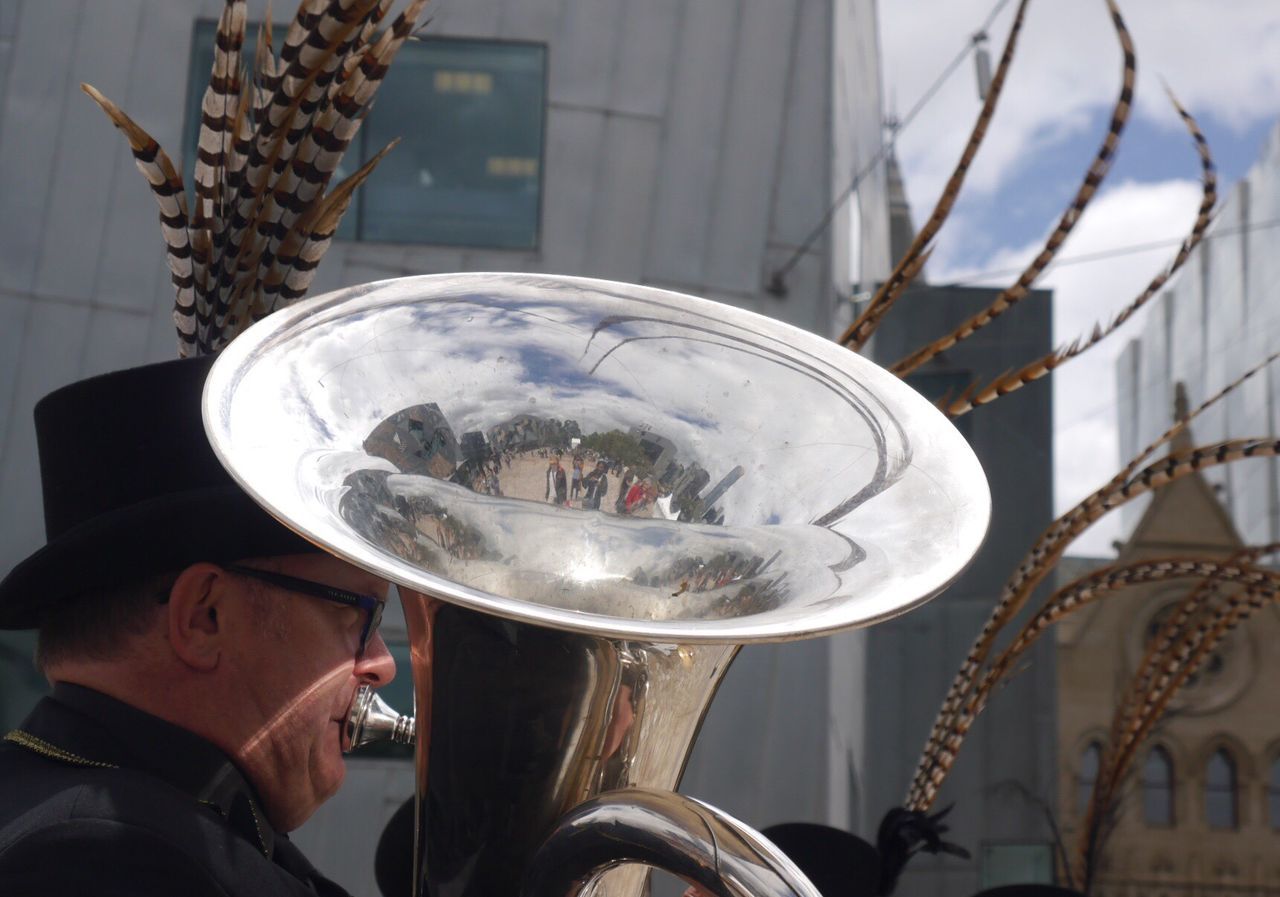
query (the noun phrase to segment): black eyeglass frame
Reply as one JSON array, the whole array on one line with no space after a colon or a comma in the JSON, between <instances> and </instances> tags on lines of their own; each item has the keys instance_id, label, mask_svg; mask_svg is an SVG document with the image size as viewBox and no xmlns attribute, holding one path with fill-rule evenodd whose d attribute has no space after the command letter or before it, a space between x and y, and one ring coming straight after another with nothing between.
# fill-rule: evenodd
<instances>
[{"instance_id":1,"label":"black eyeglass frame","mask_svg":"<svg viewBox=\"0 0 1280 897\"><path fill-rule=\"evenodd\" d=\"M231 564L222 566L227 571L258 580L277 587L311 597L361 609L366 612L366 620L361 635L357 657L363 656L369 642L380 626L385 602L371 595L362 594L272 571Z\"/></svg>"}]
</instances>

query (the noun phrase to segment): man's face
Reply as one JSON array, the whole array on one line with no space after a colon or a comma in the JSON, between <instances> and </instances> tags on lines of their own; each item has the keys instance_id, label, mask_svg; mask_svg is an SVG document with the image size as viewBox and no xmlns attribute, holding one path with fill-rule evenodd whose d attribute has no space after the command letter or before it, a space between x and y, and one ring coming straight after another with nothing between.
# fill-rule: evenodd
<instances>
[{"instance_id":1,"label":"man's face","mask_svg":"<svg viewBox=\"0 0 1280 897\"><path fill-rule=\"evenodd\" d=\"M393 679L396 667L380 635L372 636L363 655L357 656L366 616L364 610L292 592L280 587L245 579L243 589L255 593L261 624L243 633L241 653L234 658L243 697L241 728L249 734L236 758L259 792L273 826L287 832L302 824L342 783L345 773L342 749L342 729L356 690L364 684L377 688ZM269 570L385 600L389 586L385 581L328 555L314 554L251 560L244 565Z\"/></svg>"}]
</instances>

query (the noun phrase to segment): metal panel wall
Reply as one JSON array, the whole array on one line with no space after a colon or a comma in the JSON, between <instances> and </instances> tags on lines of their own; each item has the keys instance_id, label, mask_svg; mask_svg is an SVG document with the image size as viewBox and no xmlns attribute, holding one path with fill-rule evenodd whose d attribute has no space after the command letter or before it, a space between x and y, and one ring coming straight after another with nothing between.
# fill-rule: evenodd
<instances>
[{"instance_id":1,"label":"metal panel wall","mask_svg":"<svg viewBox=\"0 0 1280 897\"><path fill-rule=\"evenodd\" d=\"M315 291L400 274L479 268L583 273L672 286L738 303L826 333L839 294L847 292L847 248L818 239L792 274L785 300L764 293L766 277L820 220L831 198L847 185L847 170L865 163L879 147L879 87L875 63L874 4L868 0L711 0L664 0L651 4L479 0L434 11L434 34L546 40L551 68L542 246L535 253L338 242L319 271ZM7 424L28 419L34 398L86 373L171 357L173 340L165 339L171 296L153 202L132 165L125 143L77 86L81 80L94 82L178 157L192 23L218 14L218 0L137 0L108 4L49 0L4 7L0 39L8 64L0 106L0 294L6 323L0 480L21 491L35 468L31 444ZM882 206L883 174L875 173L861 189L863 258L872 272L887 268L887 213ZM0 547L0 563L8 565L39 544L30 492L2 492L12 537ZM100 309L122 334L131 314L145 340L109 338L86 308ZM836 45L831 24L838 10L852 44Z\"/></svg>"},{"instance_id":2,"label":"metal panel wall","mask_svg":"<svg viewBox=\"0 0 1280 897\"><path fill-rule=\"evenodd\" d=\"M790 274L783 299L764 291L772 269L785 262L857 171L879 151L881 115L874 0L470 0L433 8L431 34L540 41L548 44L549 90L540 246L533 252L335 241L315 280L312 292L401 275L461 270L511 270L585 274L672 287L742 305L826 334L848 291L848 229L843 215L809 247ZM172 299L155 206L120 136L77 86L82 79L98 86L179 158L192 32L196 20L217 18L221 0L24 0L0 4L0 508L0 568L7 569L43 542L31 410L40 395L89 374L173 357ZM806 645L749 652L731 674L690 773L691 788L762 825L788 818L828 819L845 825L857 802L862 675L860 634ZM299 841L331 856L337 832L366 863L388 805L385 782L355 763L346 794L373 793L367 814L335 805L300 833ZM889 265L884 175L877 167L859 189L862 278L883 277ZM739 757L741 777L726 777L719 763L764 728L770 734ZM370 889L369 869L350 866L333 871L359 893ZM30 648L20 637L1 644L0 669ZM292 16L288 3L276 3L278 23ZM0 701L8 722L22 708ZM249 18L261 16L265 3L252 2ZM744 796L742 781L758 783L754 795Z\"/></svg>"}]
</instances>

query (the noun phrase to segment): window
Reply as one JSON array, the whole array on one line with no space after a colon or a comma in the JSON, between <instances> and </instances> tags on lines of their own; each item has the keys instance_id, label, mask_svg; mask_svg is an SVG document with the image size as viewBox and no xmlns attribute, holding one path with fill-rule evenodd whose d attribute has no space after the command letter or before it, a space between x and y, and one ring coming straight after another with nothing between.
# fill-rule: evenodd
<instances>
[{"instance_id":1,"label":"window","mask_svg":"<svg viewBox=\"0 0 1280 897\"><path fill-rule=\"evenodd\" d=\"M1054 858L1052 845L1045 843L1007 843L1003 844L987 843L982 845L980 860L980 885L984 890L1013 885L1051 884L1054 880Z\"/></svg>"},{"instance_id":2,"label":"window","mask_svg":"<svg viewBox=\"0 0 1280 897\"><path fill-rule=\"evenodd\" d=\"M1226 830L1235 830L1238 826L1238 793L1236 764L1226 749L1218 749L1209 759L1206 771L1205 794L1206 821L1211 829Z\"/></svg>"},{"instance_id":3,"label":"window","mask_svg":"<svg viewBox=\"0 0 1280 897\"><path fill-rule=\"evenodd\" d=\"M546 89L546 46L524 42L430 38L404 43L375 99L374 106L354 139L331 183L335 184L397 136L403 139L359 190L336 235L339 239L532 250L538 246ZM212 62L215 21L200 21L195 26L189 76L183 164L190 184L200 121L199 110ZM248 25L242 59L253 60L258 25ZM273 45L278 53L287 29L278 25L273 31Z\"/></svg>"},{"instance_id":4,"label":"window","mask_svg":"<svg viewBox=\"0 0 1280 897\"><path fill-rule=\"evenodd\" d=\"M1099 742L1093 741L1084 750L1081 756L1077 781L1077 810L1082 815L1086 812L1099 774L1101 755L1101 746Z\"/></svg>"},{"instance_id":5,"label":"window","mask_svg":"<svg viewBox=\"0 0 1280 897\"><path fill-rule=\"evenodd\" d=\"M1272 761L1267 788L1267 810L1270 827L1276 830L1280 830L1280 755Z\"/></svg>"},{"instance_id":6,"label":"window","mask_svg":"<svg viewBox=\"0 0 1280 897\"><path fill-rule=\"evenodd\" d=\"M1143 769L1142 780L1143 814L1146 825L1162 827L1171 827L1175 824L1174 803L1174 773L1173 764L1168 753L1164 748L1156 746L1148 753Z\"/></svg>"}]
</instances>

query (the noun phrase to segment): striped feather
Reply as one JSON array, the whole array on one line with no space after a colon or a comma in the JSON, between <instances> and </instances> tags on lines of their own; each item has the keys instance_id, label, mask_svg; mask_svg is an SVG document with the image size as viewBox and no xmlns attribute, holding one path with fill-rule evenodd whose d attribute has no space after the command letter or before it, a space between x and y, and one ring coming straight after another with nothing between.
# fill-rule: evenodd
<instances>
[{"instance_id":1,"label":"striped feather","mask_svg":"<svg viewBox=\"0 0 1280 897\"><path fill-rule=\"evenodd\" d=\"M923 254L949 215L993 116L1011 64L1029 0L1021 0L1006 40L1001 59L991 82L986 99L959 160L930 216L916 235L907 251L897 263L888 280L881 285L867 307L840 337L839 342L854 351L860 350L878 326L883 317L923 267Z\"/></svg>"},{"instance_id":2,"label":"striped feather","mask_svg":"<svg viewBox=\"0 0 1280 897\"><path fill-rule=\"evenodd\" d=\"M188 213L186 198L181 179L171 161L155 140L112 102L90 85L82 83L81 88L107 115L128 140L137 167L146 179L159 206L162 234L166 247L166 259L176 293L174 320L178 332L179 354L183 357L195 354L196 333L197 329L192 274L192 251L187 229Z\"/></svg>"},{"instance_id":3,"label":"striped feather","mask_svg":"<svg viewBox=\"0 0 1280 897\"><path fill-rule=\"evenodd\" d=\"M890 367L892 372L905 377L933 358L982 329L1024 298L1064 243L1108 172L1130 111L1136 74L1136 59L1131 38L1114 0L1107 0L1113 23L1123 50L1122 84L1107 133L1076 194L1038 255L1022 273L1015 284L1001 292L989 306L966 320L951 332L926 345Z\"/></svg>"},{"instance_id":4,"label":"striped feather","mask_svg":"<svg viewBox=\"0 0 1280 897\"><path fill-rule=\"evenodd\" d=\"M267 313L297 301L304 295L319 263L351 202L355 189L365 181L385 155L398 143L398 138L386 146L354 173L343 181L299 219L281 244L277 265L263 283L263 301Z\"/></svg>"},{"instance_id":5,"label":"striped feather","mask_svg":"<svg viewBox=\"0 0 1280 897\"><path fill-rule=\"evenodd\" d=\"M325 189L355 135L372 100L396 53L411 33L427 0L415 0L397 18L390 29L384 31L377 42L349 60L349 74L343 79L339 90L317 118L301 142L288 167L274 187L274 200L278 213L272 224L267 252L272 264L279 246L297 219Z\"/></svg>"},{"instance_id":6,"label":"striped feather","mask_svg":"<svg viewBox=\"0 0 1280 897\"><path fill-rule=\"evenodd\" d=\"M1206 139L1192 117L1170 93L1170 98L1193 138L1202 164L1202 200L1190 233L1182 242L1173 260L1151 280L1145 289L1105 326L1098 324L1088 338L1081 337L1012 373L1005 374L979 389L976 384L961 397L943 406L943 410L951 417L957 417L977 407L991 402L1045 376L1057 367L1082 354L1115 332L1140 308L1158 293L1189 257L1194 248L1200 243L1212 219L1212 211L1217 199L1216 171Z\"/></svg>"},{"instance_id":7,"label":"striped feather","mask_svg":"<svg viewBox=\"0 0 1280 897\"><path fill-rule=\"evenodd\" d=\"M236 279L256 270L259 264L271 265L270 257L266 257L267 244L278 209L271 183L284 172L297 144L310 127L330 81L357 38L366 19L378 9L380 0L331 0L321 14L305 16L310 28L300 41L287 38L280 57L284 69L281 83L258 124L258 133L246 166L246 175L241 185L217 287L218 301L214 309L217 320L225 319L229 305L229 290ZM294 24L304 17L304 11L317 4L305 4Z\"/></svg>"},{"instance_id":8,"label":"striped feather","mask_svg":"<svg viewBox=\"0 0 1280 897\"><path fill-rule=\"evenodd\" d=\"M254 121L260 121L265 116L266 110L275 92L280 86L281 76L278 71L276 59L273 50L271 5L268 1L263 22L260 24L255 54L253 99L252 104Z\"/></svg>"},{"instance_id":9,"label":"striped feather","mask_svg":"<svg viewBox=\"0 0 1280 897\"><path fill-rule=\"evenodd\" d=\"M1100 517L1131 500L1204 468L1252 457L1272 457L1280 452L1280 441L1267 438L1225 441L1178 452L1145 467L1116 487L1109 483L1050 525L1004 587L999 601L976 639L949 690L930 733L908 793L908 808L927 809L926 795L930 782L939 782L949 769L955 750L946 747L962 737L967 728L959 724L964 704L981 681L979 674L990 653L996 635L1024 605L1032 593L1065 552L1070 543Z\"/></svg>"},{"instance_id":10,"label":"striped feather","mask_svg":"<svg viewBox=\"0 0 1280 897\"><path fill-rule=\"evenodd\" d=\"M177 294L175 313L183 355L216 352L245 326L281 302L294 301L303 294L354 192L390 147L325 196L325 190L396 51L415 28L426 0L413 0L388 31L377 33L395 0L301 0L276 59L272 46L269 5L250 73L245 75L242 57L247 12L245 0L225 0L217 31L209 86L203 95L194 188L194 214L189 217L180 178L158 145L117 108L89 86L85 88L129 139L139 166L156 194Z\"/></svg>"},{"instance_id":11,"label":"striped feather","mask_svg":"<svg viewBox=\"0 0 1280 897\"><path fill-rule=\"evenodd\" d=\"M1221 582L1233 583L1262 594L1280 594L1280 572L1208 558L1175 557L1148 560L1125 566L1110 566L1092 572L1057 590L1024 626L1011 643L981 676L974 676L975 685L966 695L962 707L943 733L939 733L929 769L913 786L913 794L908 803L909 808L923 810L932 805L941 784L954 762L963 739L997 687L1014 671L1016 663L1048 628L1066 616L1110 594L1133 586L1176 579L1214 577ZM1177 665L1163 665L1167 675L1157 683L1167 690ZM1179 664L1196 655L1190 646L1181 648ZM1280 453L1280 442L1274 449Z\"/></svg>"},{"instance_id":12,"label":"striped feather","mask_svg":"<svg viewBox=\"0 0 1280 897\"><path fill-rule=\"evenodd\" d=\"M201 118L194 175L195 206L192 217L193 225L199 227L222 217L222 179L234 141L242 91L241 72L241 58L246 22L245 0L226 0L215 34L213 69L201 105Z\"/></svg>"},{"instance_id":13,"label":"striped feather","mask_svg":"<svg viewBox=\"0 0 1280 897\"><path fill-rule=\"evenodd\" d=\"M1159 649L1148 652L1149 658L1131 683L1124 701L1117 710L1077 846L1076 862L1084 880L1091 880L1101 845L1101 824L1118 799L1118 792L1136 756L1137 750L1167 711L1170 703L1182 686L1198 671L1227 632L1247 618L1256 610L1280 599L1280 579L1275 571L1235 563L1240 560L1254 561L1263 554L1274 553L1280 544L1242 551L1212 573L1190 597L1203 602L1197 610L1179 619L1177 626L1164 625ZM1228 581L1245 588L1204 603L1204 595ZM1244 571L1244 575L1231 575L1231 570Z\"/></svg>"}]
</instances>

